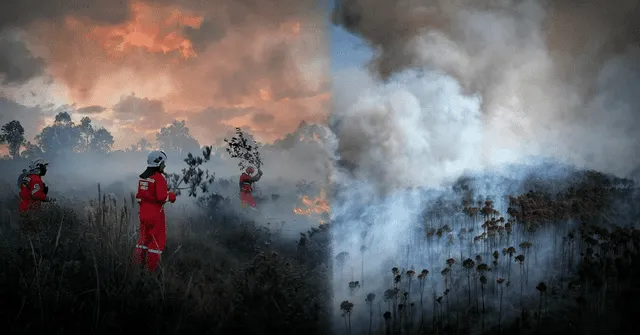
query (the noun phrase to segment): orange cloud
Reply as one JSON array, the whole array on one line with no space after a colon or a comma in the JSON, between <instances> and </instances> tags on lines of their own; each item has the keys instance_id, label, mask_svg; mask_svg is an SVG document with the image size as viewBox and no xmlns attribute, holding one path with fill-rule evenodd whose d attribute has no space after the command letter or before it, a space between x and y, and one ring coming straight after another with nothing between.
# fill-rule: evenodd
<instances>
[{"instance_id":1,"label":"orange cloud","mask_svg":"<svg viewBox=\"0 0 640 335\"><path fill-rule=\"evenodd\" d=\"M184 1L171 2L158 0L153 2L135 1L130 4L130 16L124 21L112 23L98 23L84 16L67 16L62 20L42 21L27 28L33 52L47 61L47 71L67 89L56 97L81 106L102 106L108 109L102 114L117 118L123 116L111 112L121 100L135 92L135 96L162 103L162 113L169 118L184 118L201 143L215 140L225 127L245 126L263 141L272 141L295 129L301 120L323 122L329 113L329 51L324 34L325 13L315 0L282 0L278 6L268 2L258 2L253 6L245 6L234 0L213 0L207 3ZM114 131L118 128L141 135L157 128L158 122L138 122L132 128L130 119L111 123ZM232 116L215 111L241 108L253 111L242 116ZM206 118L209 123L197 122Z\"/></svg>"},{"instance_id":2,"label":"orange cloud","mask_svg":"<svg viewBox=\"0 0 640 335\"><path fill-rule=\"evenodd\" d=\"M85 38L96 40L111 57L125 57L136 48L143 48L151 52L169 53L173 52L185 59L197 56L190 42L181 31L185 27L198 28L202 22L202 17L184 13L179 8L153 6L140 2L136 2L131 5L132 19L121 24L108 26L102 25L96 26L89 22L83 22L75 18L67 17L66 26L73 30L79 29L87 31Z\"/></svg>"}]
</instances>

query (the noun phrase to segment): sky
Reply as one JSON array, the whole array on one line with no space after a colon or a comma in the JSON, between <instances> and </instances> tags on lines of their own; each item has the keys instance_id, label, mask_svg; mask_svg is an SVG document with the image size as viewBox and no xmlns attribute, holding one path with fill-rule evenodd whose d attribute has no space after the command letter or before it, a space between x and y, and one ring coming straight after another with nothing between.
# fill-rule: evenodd
<instances>
[{"instance_id":1,"label":"sky","mask_svg":"<svg viewBox=\"0 0 640 335\"><path fill-rule=\"evenodd\" d=\"M360 38L345 30L341 27L331 25L331 37L332 51L331 55L332 59L332 72L334 73L348 69L355 68L360 68L370 60L373 56L373 50Z\"/></svg>"},{"instance_id":2,"label":"sky","mask_svg":"<svg viewBox=\"0 0 640 335\"><path fill-rule=\"evenodd\" d=\"M332 71L360 64L367 56L367 50L356 37L330 24L328 6L321 6L317 0L277 0L277 7L267 1L247 0L240 1L132 0L124 1L102 0L99 6L88 6L89 0L73 0L42 5L33 10L29 1L3 3L0 7L0 84L0 124L15 119L22 121L29 140L60 111L71 111L75 122L85 115L114 134L117 148L127 147L143 137L153 141L157 130L175 119L184 119L194 136L203 144L215 142L227 136L234 127L242 127L253 133L259 140L269 142L295 130L302 120L309 122L324 122L330 112Z\"/></svg>"},{"instance_id":3,"label":"sky","mask_svg":"<svg viewBox=\"0 0 640 335\"><path fill-rule=\"evenodd\" d=\"M424 1L342 0L340 8L332 12L333 0L41 0L0 1L0 125L16 118L22 122L30 139L58 112L72 110L76 121L85 115L114 133L117 148L126 147L144 137L152 142L158 130L176 119L183 119L201 144L212 144L229 135L235 126L244 128L266 143L296 130L301 121L324 123L329 116L353 119L356 129L363 117L370 117L372 129L360 129L363 134L388 139L386 132L401 132L409 115L425 121L424 127L413 132L427 137L418 140L432 151L433 137L441 140L464 125L472 128L464 134L479 135L462 151L481 152L486 164L528 156L561 157L573 163L625 173L639 171L640 119L640 93L640 6L638 0L616 0L604 8L601 0L524 0ZM389 118L399 121L395 129L376 129L388 125ZM338 141L347 148L350 134L344 134ZM443 162L453 154L447 143ZM402 134L400 144L411 134Z\"/></svg>"}]
</instances>

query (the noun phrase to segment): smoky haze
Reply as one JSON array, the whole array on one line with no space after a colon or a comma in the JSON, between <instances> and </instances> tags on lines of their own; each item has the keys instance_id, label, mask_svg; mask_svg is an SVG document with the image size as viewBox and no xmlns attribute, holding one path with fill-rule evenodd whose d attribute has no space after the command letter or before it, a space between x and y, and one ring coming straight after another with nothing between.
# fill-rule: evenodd
<instances>
[{"instance_id":1,"label":"smoky haze","mask_svg":"<svg viewBox=\"0 0 640 335\"><path fill-rule=\"evenodd\" d=\"M459 204L462 198L447 184L466 174L479 174L471 187L496 199L496 209L505 212L504 195L523 191L528 177L555 180L567 178L572 171L541 164L547 156L561 162L626 176L639 172L638 91L640 80L637 4L631 1L612 1L606 9L603 3L589 0L577 4L567 1L413 1L355 0L338 2L333 21L365 39L377 52L369 67L344 70L333 77L331 128L326 147L305 141L297 134L263 151L265 178L258 185L258 193L288 195L289 199L269 204L267 214L292 213L292 206L299 203L296 181L303 179L323 184L329 174L332 182L332 258L344 251L351 256L345 265L333 267L334 307L346 299L352 300L365 323L364 295L375 291L379 301L390 284L391 266L431 270L430 285L440 294L444 289L440 273L448 257L471 257L484 251L468 245L471 235L449 247L446 239L428 244L415 233L424 225L423 212L438 200ZM113 57L113 50L101 50L96 44L131 17L113 1L113 16L86 11L75 12L84 20L55 21L29 29L36 54L33 58L6 57L13 63L0 69L8 73L2 80L25 81L14 73L29 60L49 62L49 72L68 88L69 96L84 102L84 113L110 113L106 117L126 114L125 102L136 100L154 113L126 115L135 121L141 116L154 119L153 131L184 109L190 109L187 125L216 125L196 130L202 135L231 131L229 123L247 124L264 136L282 135L281 126L294 129L302 117L324 118L325 100L306 103L306 98L328 92L322 60L309 57L323 53L325 45L300 43L286 53L282 49L299 28L305 41L316 41L320 18L316 1L237 1L224 3L229 22L217 27L217 2L174 2L186 9L205 12L200 28L182 27L179 35L188 37L193 50L173 49L169 54L199 52L199 57L175 64L159 51L167 45L125 47L128 57ZM85 199L97 194L95 186L100 181L108 192L121 192L123 197L135 188L136 176L143 170L146 153L119 154L52 158L48 179L54 191ZM206 167L220 178L230 178L230 187L220 191L234 197L239 170L222 152ZM447 223L456 231L463 226L480 230L479 223L453 218L426 223L432 228ZM141 99L106 90L128 84L130 77L143 94ZM542 231L531 241L535 245L558 240L564 232ZM557 264L553 252L541 247L536 256L540 264ZM17 164L1 171L10 188L23 165ZM265 43L282 21L288 21L278 43ZM363 288L354 296L349 295L347 282L363 278ZM149 1L138 7L139 13L155 12L151 5L167 5L168 1ZM31 23L68 13L38 11ZM171 154L168 172L179 172L181 161ZM238 107L255 100L269 101L262 108ZM139 123L125 131L150 131ZM12 41L4 40L17 53L24 50ZM27 123L31 129L42 124L40 117ZM76 44L90 30L95 38ZM522 235L514 234L514 246L524 241ZM512 169L497 169L514 163L524 163ZM117 25L106 30L91 29L108 24ZM74 45L74 50L61 50L58 45ZM506 298L511 303L518 299L517 293ZM220 106L208 107L216 100L225 102ZM531 283L543 277L534 272ZM29 77L40 73L36 66ZM122 75L121 68L134 69ZM12 25L28 24L22 19ZM306 51L297 58L294 51ZM104 80L116 76L115 83ZM174 216L182 215L175 206ZM78 65L69 69L70 60Z\"/></svg>"},{"instance_id":2,"label":"smoky haze","mask_svg":"<svg viewBox=\"0 0 640 335\"><path fill-rule=\"evenodd\" d=\"M53 197L80 204L96 197L99 183L103 193L114 193L117 199L126 199L135 188L137 175L143 171L147 149L159 146L154 144L158 132L176 120L185 120L190 134L179 139L183 150L177 153L163 145L169 155L168 172L179 173L185 165L182 160L184 152L198 153L203 145L221 146L223 138L233 136L234 127L239 127L268 144L291 134L295 139L283 147L266 145L263 149L264 176L258 185L257 196L279 200L262 200L268 213L283 213L290 219L303 217L293 215L293 207L300 204L302 194L313 198L326 183L328 173L324 150L316 142L300 139L298 126L302 121L323 124L329 111L328 49L325 36L327 2L284 0L262 1L110 0L95 2L84 0L39 2L28 0L1 2L0 10L0 126L17 119L21 123L29 148L38 141L34 138L52 124L60 112L70 112L77 127L82 117L89 117L95 126L104 127L102 144L109 144L107 133L114 138L107 150L76 150L72 141L78 130L64 122L47 133L43 155L52 163L46 177ZM212 189L237 202L237 182L240 172L223 148L216 148L214 158L205 167L216 174L218 180ZM36 149L26 160L2 161L6 194L14 194L15 178L38 154ZM296 185L301 180L318 183L318 188L301 192ZM184 194L173 208L195 203Z\"/></svg>"},{"instance_id":3,"label":"smoky haze","mask_svg":"<svg viewBox=\"0 0 640 335\"><path fill-rule=\"evenodd\" d=\"M637 170L640 160L635 154L640 143L638 102L640 41L640 6L637 1L627 0L614 1L605 5L599 1L530 0L514 1L379 1L348 0L339 2L332 16L335 23L362 37L375 49L376 55L369 65L376 77L390 82L410 69L431 70L446 73L460 84L465 95L479 94L481 119L485 129L483 159L488 162L525 155L552 156L571 163L625 176Z\"/></svg>"},{"instance_id":4,"label":"smoky haze","mask_svg":"<svg viewBox=\"0 0 640 335\"><path fill-rule=\"evenodd\" d=\"M445 214L424 218L425 211L447 204L457 213L465 196L453 190L452 183L462 176L474 176L469 183L475 197L484 195L494 200L496 209L506 216L507 195L527 192L532 180L547 180L543 190L553 192L579 169L592 169L625 177L638 177L640 136L636 130L640 124L639 96L640 78L640 46L638 26L640 7L636 1L616 1L606 4L596 1L385 1L337 0L332 21L364 39L372 48L375 56L365 68L344 70L334 76L334 104L330 124L336 136L335 147L337 162L333 169L332 234L333 280L336 332L345 328L338 306L346 299L354 303L354 328L368 327L369 309L365 302L366 293L375 293L383 312L389 309L383 293L393 287L391 268L430 271L425 297L442 296L446 287L441 273L448 258L455 258L458 269L462 260L480 255L484 263L492 262L491 251L513 245L521 253L520 243L529 242L536 246L535 264L560 269L556 248L566 231L541 230L531 237L515 232L510 240L489 246L474 246L473 238L482 232L481 220L472 222L462 216ZM513 272L514 293L505 293L505 304L512 306L518 302L520 281L528 282L523 289L525 300L536 296L535 284L540 280L556 280L552 270L547 276L537 272L528 277ZM426 229L437 229L446 225L453 230L439 239L425 240ZM450 298L466 307L466 292L452 292ZM496 319L497 298L488 298L491 318ZM416 279L410 300L420 301ZM363 284L354 294L348 287L355 280ZM424 308L430 316L438 311L436 304ZM503 267L490 277L508 276ZM466 274L452 279L467 282ZM574 222L565 222L563 230L574 226ZM515 310L510 308L504 315L515 316ZM514 262L501 254L500 262Z\"/></svg>"},{"instance_id":5,"label":"smoky haze","mask_svg":"<svg viewBox=\"0 0 640 335\"><path fill-rule=\"evenodd\" d=\"M225 210L254 218L260 224L285 221L283 236L297 238L300 232L305 232L311 227L318 225L321 215L306 216L294 214L294 208L307 209L300 199L304 196L314 199L327 187L328 170L326 149L322 146L325 126L303 124L294 133L288 134L287 140L264 145L260 151L262 156L264 176L256 185L255 195L260 201L260 212L247 214L240 211L237 182L241 172L237 165L239 161L231 158L222 145L214 145L212 159L201 167L217 177L207 193L198 192L198 198L205 197L209 194L218 194L229 199L229 205ZM81 214L91 210L91 201L97 200L99 184L101 193L121 206L130 202L132 194L136 192L138 176L146 168L146 157L150 149L156 148L159 144L151 144L146 148L135 148L127 150L114 150L108 153L88 151L75 153L65 149L65 144L48 145L49 151L33 157L45 157L51 163L44 179L50 189L49 195L59 203L76 209ZM16 181L22 169L28 168L30 159L1 159L0 195L15 198L16 212L18 203ZM168 225L176 225L201 211L196 202L196 198L188 197L187 191L183 190L176 203L167 205ZM182 160L188 152L201 157L200 145L196 140L195 145L181 151L167 150L168 158L167 173L182 174L182 169L188 167ZM308 188L299 188L302 182L313 186ZM60 129L59 138L64 138Z\"/></svg>"}]
</instances>

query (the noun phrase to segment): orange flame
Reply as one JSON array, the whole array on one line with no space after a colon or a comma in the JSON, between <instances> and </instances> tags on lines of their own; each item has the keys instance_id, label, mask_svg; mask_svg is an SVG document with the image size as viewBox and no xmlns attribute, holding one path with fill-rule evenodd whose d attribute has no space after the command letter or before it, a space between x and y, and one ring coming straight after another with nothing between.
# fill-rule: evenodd
<instances>
[{"instance_id":1,"label":"orange flame","mask_svg":"<svg viewBox=\"0 0 640 335\"><path fill-rule=\"evenodd\" d=\"M321 215L329 212L330 208L329 204L326 198L326 193L324 190L320 190L320 195L312 199L307 196L302 196L301 201L305 208L300 207L296 207L292 210L295 214L302 215L311 216L315 214L317 215ZM322 224L325 222L321 219L320 223Z\"/></svg>"}]
</instances>

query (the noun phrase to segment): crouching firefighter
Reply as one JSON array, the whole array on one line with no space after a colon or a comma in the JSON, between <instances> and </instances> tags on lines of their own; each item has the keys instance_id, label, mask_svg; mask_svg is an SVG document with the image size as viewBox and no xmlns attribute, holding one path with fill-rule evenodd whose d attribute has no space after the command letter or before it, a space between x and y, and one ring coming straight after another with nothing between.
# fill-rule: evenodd
<instances>
[{"instance_id":1,"label":"crouching firefighter","mask_svg":"<svg viewBox=\"0 0 640 335\"><path fill-rule=\"evenodd\" d=\"M29 165L29 170L23 171L19 180L19 185L20 189L19 194L21 201L18 209L20 214L24 216L28 213L39 209L42 202L48 202L51 200L48 196L48 187L44 182L42 178L47 172L48 162L43 159L36 159Z\"/></svg>"},{"instance_id":2,"label":"crouching firefighter","mask_svg":"<svg viewBox=\"0 0 640 335\"><path fill-rule=\"evenodd\" d=\"M149 272L154 271L158 265L166 244L166 219L163 206L167 201L174 203L176 199L175 193L169 191L166 179L163 174L167 158L166 154L162 151L153 151L148 155L147 162L147 169L139 176L138 189L136 196L136 200L139 204L139 217L140 221L139 238L134 251L134 264L144 264Z\"/></svg>"},{"instance_id":3,"label":"crouching firefighter","mask_svg":"<svg viewBox=\"0 0 640 335\"><path fill-rule=\"evenodd\" d=\"M247 167L244 173L242 173L239 180L240 192L240 196L241 202L243 207L247 206L251 206L255 210L256 204L255 200L252 195L253 187L252 188L253 183L259 181L263 173L259 168L256 176L251 176L254 172L254 167Z\"/></svg>"}]
</instances>

